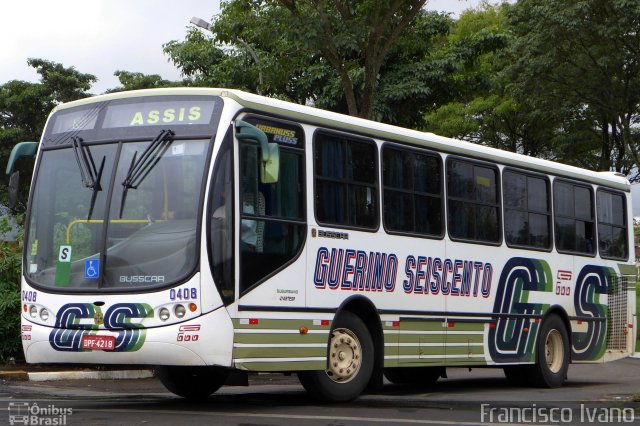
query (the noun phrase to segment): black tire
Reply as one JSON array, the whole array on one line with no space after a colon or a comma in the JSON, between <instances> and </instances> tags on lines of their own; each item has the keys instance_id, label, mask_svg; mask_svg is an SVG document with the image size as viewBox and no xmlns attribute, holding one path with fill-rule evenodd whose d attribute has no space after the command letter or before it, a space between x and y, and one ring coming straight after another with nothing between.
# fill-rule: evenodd
<instances>
[{"instance_id":1,"label":"black tire","mask_svg":"<svg viewBox=\"0 0 640 426\"><path fill-rule=\"evenodd\" d=\"M298 372L299 380L307 392L313 397L322 401L337 402L351 401L361 394L369 382L372 375L374 362L374 347L372 338L364 322L358 316L345 310L334 322L328 347L327 356L328 362L326 370Z\"/></svg>"},{"instance_id":2,"label":"black tire","mask_svg":"<svg viewBox=\"0 0 640 426\"><path fill-rule=\"evenodd\" d=\"M181 366L157 366L155 369L155 375L169 391L179 396L189 399L202 400L218 390L225 383L230 370L219 367L203 367Z\"/></svg>"},{"instance_id":3,"label":"black tire","mask_svg":"<svg viewBox=\"0 0 640 426\"><path fill-rule=\"evenodd\" d=\"M529 371L529 382L536 387L555 388L562 386L566 378L569 362L569 355L570 351L568 333L565 325L561 318L555 314L551 314L543 321L536 344L536 362Z\"/></svg>"},{"instance_id":4,"label":"black tire","mask_svg":"<svg viewBox=\"0 0 640 426\"><path fill-rule=\"evenodd\" d=\"M445 369L442 367L396 367L384 369L384 376L391 382L397 384L410 384L414 385L427 386L435 383L438 379L444 375Z\"/></svg>"}]
</instances>

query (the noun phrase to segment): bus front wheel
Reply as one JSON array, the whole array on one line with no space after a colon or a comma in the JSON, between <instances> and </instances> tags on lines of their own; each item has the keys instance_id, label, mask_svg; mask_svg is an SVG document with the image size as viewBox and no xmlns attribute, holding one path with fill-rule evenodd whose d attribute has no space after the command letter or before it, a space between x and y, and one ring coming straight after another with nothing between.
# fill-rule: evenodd
<instances>
[{"instance_id":1,"label":"bus front wheel","mask_svg":"<svg viewBox=\"0 0 640 426\"><path fill-rule=\"evenodd\" d=\"M334 322L329 341L327 353L327 366L326 370L298 372L299 380L307 392L315 398L323 401L342 402L349 401L360 395L367 385L373 372L374 356L374 347L372 338L364 322L356 315L347 311L343 311Z\"/></svg>"},{"instance_id":2,"label":"bus front wheel","mask_svg":"<svg viewBox=\"0 0 640 426\"><path fill-rule=\"evenodd\" d=\"M555 314L551 314L544 321L541 328L536 345L536 364L532 366L529 376L530 383L539 387L556 388L562 386L566 378L569 362L569 342L568 333L565 325L561 318Z\"/></svg>"},{"instance_id":3,"label":"bus front wheel","mask_svg":"<svg viewBox=\"0 0 640 426\"><path fill-rule=\"evenodd\" d=\"M169 391L179 396L189 399L205 399L210 395L218 390L225 382L229 373L227 369L216 367L171 366L157 366L155 369L155 375Z\"/></svg>"}]
</instances>

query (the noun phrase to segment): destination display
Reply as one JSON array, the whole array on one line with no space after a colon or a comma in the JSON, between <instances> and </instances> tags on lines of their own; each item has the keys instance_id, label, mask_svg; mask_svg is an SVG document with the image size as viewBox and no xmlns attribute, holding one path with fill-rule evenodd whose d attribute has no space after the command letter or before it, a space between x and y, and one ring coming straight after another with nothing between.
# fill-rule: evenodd
<instances>
[{"instance_id":1,"label":"destination display","mask_svg":"<svg viewBox=\"0 0 640 426\"><path fill-rule=\"evenodd\" d=\"M152 126L172 126L210 125L213 119L217 117L222 107L222 101L215 97L180 97L164 97L157 99L147 98L143 101L130 101L104 102L87 107L83 106L59 111L55 113L47 130L48 135L64 135L70 132L77 134L79 132L106 129L125 129L140 128ZM59 143L53 140L48 142Z\"/></svg>"},{"instance_id":2,"label":"destination display","mask_svg":"<svg viewBox=\"0 0 640 426\"><path fill-rule=\"evenodd\" d=\"M136 103L130 104L117 104L108 106L102 128L130 127L162 125L182 125L209 124L213 112L216 105L216 101L211 99L204 100L176 100L157 102Z\"/></svg>"}]
</instances>

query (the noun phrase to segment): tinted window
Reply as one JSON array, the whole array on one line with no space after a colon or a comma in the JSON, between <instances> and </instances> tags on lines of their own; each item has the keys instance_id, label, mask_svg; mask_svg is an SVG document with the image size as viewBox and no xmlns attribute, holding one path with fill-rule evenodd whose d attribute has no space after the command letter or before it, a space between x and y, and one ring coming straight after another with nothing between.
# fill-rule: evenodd
<instances>
[{"instance_id":1,"label":"tinted window","mask_svg":"<svg viewBox=\"0 0 640 426\"><path fill-rule=\"evenodd\" d=\"M351 139L331 134L319 133L316 138L314 146L315 162L315 186L316 194L315 203L316 215L319 222L341 226L350 226L366 228L376 228L378 223L377 212L376 145L371 142Z\"/></svg>"},{"instance_id":2,"label":"tinted window","mask_svg":"<svg viewBox=\"0 0 640 426\"><path fill-rule=\"evenodd\" d=\"M595 253L595 224L593 218L593 194L591 188L586 186L557 180L554 184L554 199L555 213L554 217L556 234L556 246L559 251L567 251L582 254L591 255Z\"/></svg>"},{"instance_id":3,"label":"tinted window","mask_svg":"<svg viewBox=\"0 0 640 426\"><path fill-rule=\"evenodd\" d=\"M601 256L607 258L623 259L626 260L628 256L627 230L625 216L625 199L623 194L599 190L597 194L598 239L598 242Z\"/></svg>"},{"instance_id":4,"label":"tinted window","mask_svg":"<svg viewBox=\"0 0 640 426\"><path fill-rule=\"evenodd\" d=\"M439 236L443 233L441 177L442 173L440 159L436 156L416 151L396 148L387 145L383 148L384 222L385 228L389 231L409 232L426 235Z\"/></svg>"},{"instance_id":5,"label":"tinted window","mask_svg":"<svg viewBox=\"0 0 640 426\"><path fill-rule=\"evenodd\" d=\"M503 177L505 238L508 245L545 249L550 248L551 238L551 224L549 187L546 179L512 171L505 171Z\"/></svg>"},{"instance_id":6,"label":"tinted window","mask_svg":"<svg viewBox=\"0 0 640 426\"><path fill-rule=\"evenodd\" d=\"M294 123L251 116L245 120L267 131L267 138L280 145L278 182L272 183L263 183L260 178L260 170L262 158L261 147L258 143L244 141L240 143L239 157L240 181L240 236L239 240L240 262L240 294L244 293L295 258L304 243L306 228L305 200L304 137L302 129Z\"/></svg>"},{"instance_id":7,"label":"tinted window","mask_svg":"<svg viewBox=\"0 0 640 426\"><path fill-rule=\"evenodd\" d=\"M448 222L450 236L455 239L462 239L493 243L498 243L500 239L500 211L497 181L498 172L497 168L457 159L449 159L447 163L448 208Z\"/></svg>"}]
</instances>

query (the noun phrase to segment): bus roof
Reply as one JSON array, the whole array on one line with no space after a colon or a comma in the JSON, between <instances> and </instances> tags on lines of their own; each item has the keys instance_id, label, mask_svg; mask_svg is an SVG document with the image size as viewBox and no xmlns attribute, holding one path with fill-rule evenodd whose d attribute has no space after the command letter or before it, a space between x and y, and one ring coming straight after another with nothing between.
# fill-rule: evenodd
<instances>
[{"instance_id":1,"label":"bus roof","mask_svg":"<svg viewBox=\"0 0 640 426\"><path fill-rule=\"evenodd\" d=\"M500 164L533 170L543 173L585 181L630 192L630 183L623 175L612 172L597 172L468 142L461 140L439 136L432 133L417 131L302 105L231 89L211 88L166 88L164 89L149 89L114 93L92 97L59 105L54 111L106 100L146 96L181 95L219 96L229 98L246 108L273 114L294 120L368 136L393 142L402 142L451 154L467 156Z\"/></svg>"}]
</instances>

